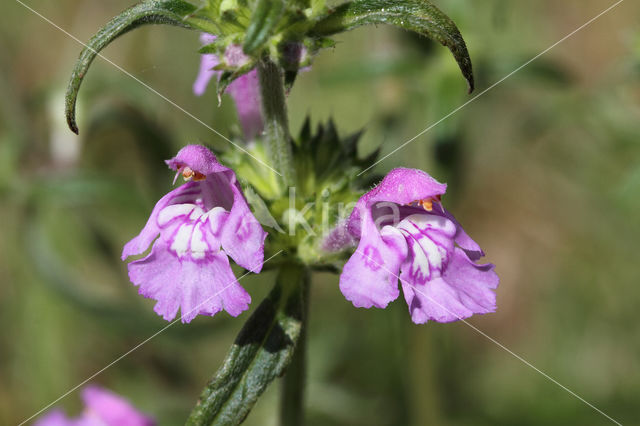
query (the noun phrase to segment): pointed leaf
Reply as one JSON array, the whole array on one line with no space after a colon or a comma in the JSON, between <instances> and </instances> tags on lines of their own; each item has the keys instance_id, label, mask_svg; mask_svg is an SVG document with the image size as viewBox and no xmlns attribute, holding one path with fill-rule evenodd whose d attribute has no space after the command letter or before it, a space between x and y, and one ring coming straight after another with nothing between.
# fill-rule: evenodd
<instances>
[{"instance_id":1,"label":"pointed leaf","mask_svg":"<svg viewBox=\"0 0 640 426\"><path fill-rule=\"evenodd\" d=\"M471 61L463 38L453 21L435 6L426 0L355 0L340 5L325 17L320 19L310 32L312 36L322 37L350 30L363 25L376 24L388 24L419 33L435 40L448 48L453 54L468 84L469 92L473 92L474 84Z\"/></svg>"},{"instance_id":2,"label":"pointed leaf","mask_svg":"<svg viewBox=\"0 0 640 426\"><path fill-rule=\"evenodd\" d=\"M284 78L285 92L288 96L294 84L298 74L298 70L292 71L285 70L284 74Z\"/></svg>"},{"instance_id":3,"label":"pointed leaf","mask_svg":"<svg viewBox=\"0 0 640 426\"><path fill-rule=\"evenodd\" d=\"M236 425L242 422L246 417L258 398L275 378L282 375L292 359L297 341L301 333L303 313L303 283L308 273L303 267L287 265L280 270L275 287L245 324L221 367L212 380L206 387L187 421L187 426Z\"/></svg>"},{"instance_id":4,"label":"pointed leaf","mask_svg":"<svg viewBox=\"0 0 640 426\"><path fill-rule=\"evenodd\" d=\"M262 226L265 226L273 228L281 233L285 232L280 226L269 210L268 206L262 197L249 185L243 185L243 192L249 204L253 209L253 214Z\"/></svg>"},{"instance_id":5,"label":"pointed leaf","mask_svg":"<svg viewBox=\"0 0 640 426\"><path fill-rule=\"evenodd\" d=\"M231 83L240 77L250 72L257 65L253 62L249 62L241 67L232 68L228 68L222 64L222 66L216 66L214 69L222 71L218 79L217 86L217 95L219 103L221 103L222 95L224 94Z\"/></svg>"},{"instance_id":6,"label":"pointed leaf","mask_svg":"<svg viewBox=\"0 0 640 426\"><path fill-rule=\"evenodd\" d=\"M146 0L126 10L106 24L98 33L91 38L79 56L69 82L66 94L65 102L67 122L71 130L77 134L78 130L75 117L75 108L78 92L85 76L92 62L102 49L118 37L139 26L146 24L166 24L188 28L204 30L208 29L213 30L212 23L196 16L191 16L196 10L195 6L182 0Z\"/></svg>"},{"instance_id":7,"label":"pointed leaf","mask_svg":"<svg viewBox=\"0 0 640 426\"><path fill-rule=\"evenodd\" d=\"M257 0L254 10L251 17L251 21L247 29L243 46L243 52L249 55L253 53L272 35L275 28L279 22L284 10L284 4L283 0Z\"/></svg>"},{"instance_id":8,"label":"pointed leaf","mask_svg":"<svg viewBox=\"0 0 640 426\"><path fill-rule=\"evenodd\" d=\"M311 131L311 119L310 115L307 115L302 125L298 139L300 143L306 144L310 140L312 136Z\"/></svg>"}]
</instances>

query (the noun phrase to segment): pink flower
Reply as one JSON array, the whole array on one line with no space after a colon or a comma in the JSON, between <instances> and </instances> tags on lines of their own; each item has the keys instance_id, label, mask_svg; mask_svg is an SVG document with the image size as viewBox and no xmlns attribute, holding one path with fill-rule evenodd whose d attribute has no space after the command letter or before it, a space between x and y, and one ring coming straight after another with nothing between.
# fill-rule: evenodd
<instances>
[{"instance_id":1,"label":"pink flower","mask_svg":"<svg viewBox=\"0 0 640 426\"><path fill-rule=\"evenodd\" d=\"M478 245L469 237L451 214L443 208L439 200L446 190L446 185L439 183L426 173L419 170L399 168L391 171L378 186L361 197L350 217L347 226L349 233L359 240L358 248L346 264L340 278L340 288L344 296L357 307L385 307L399 296L398 279L400 280L413 322L420 324L429 321L448 322L466 318L474 314L481 314L495 311L496 305L494 289L498 287L499 279L492 264L475 264L484 254Z\"/></svg>"},{"instance_id":2,"label":"pink flower","mask_svg":"<svg viewBox=\"0 0 640 426\"><path fill-rule=\"evenodd\" d=\"M230 267L228 256L245 269L257 273L262 269L266 233L251 212L233 171L219 163L211 151L201 145L188 145L179 151L176 157L167 161L168 166L190 181L167 194L156 204L147 223L139 235L127 243L123 250L122 259L144 253L153 242L151 251L146 257L129 263L128 267L130 280L139 288L140 295L157 300L154 310L166 320L172 320L180 308L182 322L188 323L198 314L213 316L222 309L235 317L248 308L251 299L249 295L238 283Z\"/></svg>"},{"instance_id":3,"label":"pink flower","mask_svg":"<svg viewBox=\"0 0 640 426\"><path fill-rule=\"evenodd\" d=\"M263 132L264 127L261 109L261 96L257 72L255 69L239 77L228 86L227 90L234 100L244 135L247 140L252 140ZM202 54L201 59L200 70L193 86L194 93L198 96L203 95L211 79L219 76L220 72L212 69L220 63L218 56L211 54ZM248 59L240 46L231 45L224 54L225 63L231 66L242 66ZM202 33L200 39L203 44L210 44L217 38L213 35Z\"/></svg>"},{"instance_id":4,"label":"pink flower","mask_svg":"<svg viewBox=\"0 0 640 426\"><path fill-rule=\"evenodd\" d=\"M35 426L151 426L155 425L155 421L138 411L125 399L109 391L94 385L90 385L85 388L82 393L82 397L85 407L84 411L78 416L74 418L69 418L61 409L55 409L46 414L40 419L36 421Z\"/></svg>"}]
</instances>

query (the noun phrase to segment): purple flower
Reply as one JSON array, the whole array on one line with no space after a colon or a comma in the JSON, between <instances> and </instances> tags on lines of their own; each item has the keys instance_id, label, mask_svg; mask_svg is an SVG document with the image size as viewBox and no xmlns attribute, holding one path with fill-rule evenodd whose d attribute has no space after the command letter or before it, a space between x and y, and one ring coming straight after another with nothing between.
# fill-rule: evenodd
<instances>
[{"instance_id":1,"label":"purple flower","mask_svg":"<svg viewBox=\"0 0 640 426\"><path fill-rule=\"evenodd\" d=\"M212 316L223 309L235 317L248 308L251 299L249 295L238 283L230 267L228 256L245 269L257 273L262 269L266 233L251 212L233 171L219 163L212 152L200 145L188 145L180 150L175 158L167 161L168 166L190 181L165 195L155 206L147 223L139 235L125 245L122 255L123 260L130 256L142 254L153 243L150 253L146 257L129 263L128 267L130 280L139 288L140 295L157 300L154 310L166 320L172 320L180 307L182 322L188 323L198 314Z\"/></svg>"},{"instance_id":2,"label":"purple flower","mask_svg":"<svg viewBox=\"0 0 640 426\"><path fill-rule=\"evenodd\" d=\"M237 110L239 119L246 139L251 140L262 133L264 127L261 110L261 97L257 71L253 70L239 77L228 86L227 90L234 100ZM221 62L216 54L202 54L201 59L200 70L192 89L197 96L203 95L211 79L219 76L220 72L212 69ZM244 65L249 59L242 51L240 46L232 45L225 51L224 60L227 65L237 67ZM212 43L217 37L209 34L202 33L200 39L204 45Z\"/></svg>"},{"instance_id":3,"label":"purple flower","mask_svg":"<svg viewBox=\"0 0 640 426\"><path fill-rule=\"evenodd\" d=\"M156 423L150 418L137 411L127 400L109 391L94 385L90 385L85 388L82 393L82 397L85 407L84 411L78 416L74 418L69 418L61 409L56 409L52 410L36 422L34 426L152 426Z\"/></svg>"},{"instance_id":4,"label":"purple flower","mask_svg":"<svg viewBox=\"0 0 640 426\"><path fill-rule=\"evenodd\" d=\"M443 208L439 200L446 190L446 185L439 183L426 173L419 170L400 168L391 171L379 185L361 197L350 217L347 225L350 233L360 240L356 251L346 264L340 278L340 288L345 297L357 307L385 307L399 296L398 278L401 282L403 291L413 322L419 324L429 321L448 322L466 318L474 314L494 312L496 307L495 293L499 280L491 264L478 265L474 262L484 255L478 245L469 237L451 214Z\"/></svg>"}]
</instances>

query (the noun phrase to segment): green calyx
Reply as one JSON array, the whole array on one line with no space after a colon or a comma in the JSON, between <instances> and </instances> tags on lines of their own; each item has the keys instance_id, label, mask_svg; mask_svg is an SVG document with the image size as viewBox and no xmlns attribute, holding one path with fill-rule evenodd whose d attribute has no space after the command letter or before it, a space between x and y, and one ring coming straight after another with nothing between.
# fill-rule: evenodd
<instances>
[{"instance_id":1,"label":"green calyx","mask_svg":"<svg viewBox=\"0 0 640 426\"><path fill-rule=\"evenodd\" d=\"M370 185L370 181L359 178L358 173L375 162L377 151L363 158L357 155L357 145L362 132L344 136L339 135L332 121L317 125L314 131L308 117L297 137L292 137L292 149L295 160L295 180L284 192L278 184L279 178L274 171L258 163L268 158L264 145L259 142L249 147L247 153L231 149L221 155L221 160L236 171L255 216L270 234L266 255L283 250L300 262L312 268L330 269L333 263L343 260L344 253L331 252L322 248L326 237L340 223L346 220L357 200Z\"/></svg>"}]
</instances>

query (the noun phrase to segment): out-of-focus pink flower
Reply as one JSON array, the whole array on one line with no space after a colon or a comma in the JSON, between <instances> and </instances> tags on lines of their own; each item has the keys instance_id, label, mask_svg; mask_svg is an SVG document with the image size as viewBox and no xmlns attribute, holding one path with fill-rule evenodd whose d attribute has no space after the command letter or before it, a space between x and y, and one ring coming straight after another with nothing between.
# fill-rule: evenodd
<instances>
[{"instance_id":1,"label":"out-of-focus pink flower","mask_svg":"<svg viewBox=\"0 0 640 426\"><path fill-rule=\"evenodd\" d=\"M73 418L69 417L60 409L53 409L35 422L35 426L155 426L155 421L137 410L124 398L103 388L93 385L89 385L82 392L82 397L85 407L82 413L78 416Z\"/></svg>"},{"instance_id":2,"label":"out-of-focus pink flower","mask_svg":"<svg viewBox=\"0 0 640 426\"><path fill-rule=\"evenodd\" d=\"M263 132L264 127L261 109L261 96L257 72L255 69L241 76L235 80L228 86L227 91L234 100L243 132L247 140L253 140ZM203 95L213 76L217 78L221 72L212 69L220 63L220 58L214 54L202 54L201 59L200 70L193 86L194 93L199 96ZM230 45L225 52L224 59L226 65L240 67L249 60L240 46ZM211 44L217 37L212 35L203 33L200 38L203 44Z\"/></svg>"}]
</instances>

